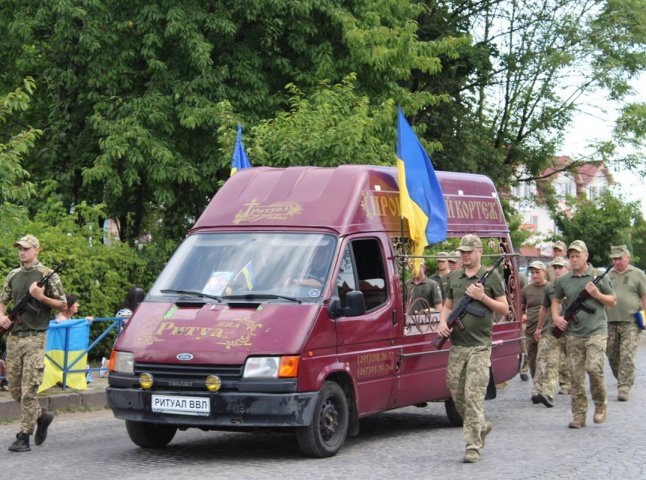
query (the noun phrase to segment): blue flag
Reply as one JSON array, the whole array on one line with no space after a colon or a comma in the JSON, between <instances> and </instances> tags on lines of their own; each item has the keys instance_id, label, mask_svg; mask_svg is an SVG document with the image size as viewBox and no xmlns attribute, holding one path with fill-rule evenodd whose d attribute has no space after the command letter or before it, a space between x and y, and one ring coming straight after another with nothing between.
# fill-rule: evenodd
<instances>
[{"instance_id":1,"label":"blue flag","mask_svg":"<svg viewBox=\"0 0 646 480\"><path fill-rule=\"evenodd\" d=\"M251 167L250 161L244 149L244 146L242 142L242 126L238 124L237 136L232 160L231 171L230 176L234 175L237 171L242 169Z\"/></svg>"},{"instance_id":2,"label":"blue flag","mask_svg":"<svg viewBox=\"0 0 646 480\"><path fill-rule=\"evenodd\" d=\"M47 337L46 352L44 360L45 366L42 382L38 390L39 393L63 381L63 369L80 370L80 372L68 373L66 377L66 386L79 390L87 389L86 374L85 369L87 362L87 348L89 343L90 327L90 321L86 319L72 319L58 323L54 320L50 322Z\"/></svg>"},{"instance_id":3,"label":"blue flag","mask_svg":"<svg viewBox=\"0 0 646 480\"><path fill-rule=\"evenodd\" d=\"M416 256L423 255L424 248L428 245L445 240L447 236L447 212L442 190L430 159L403 114L402 109L398 108L397 164L399 181L401 214L408 220L410 235L415 245L412 254ZM417 259L414 263L414 272L416 272L422 259Z\"/></svg>"}]
</instances>

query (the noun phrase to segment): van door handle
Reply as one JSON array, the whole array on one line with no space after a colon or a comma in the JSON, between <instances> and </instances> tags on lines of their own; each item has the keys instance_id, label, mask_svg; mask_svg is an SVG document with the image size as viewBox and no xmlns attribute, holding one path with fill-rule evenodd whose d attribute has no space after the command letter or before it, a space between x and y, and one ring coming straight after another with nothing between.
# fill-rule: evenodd
<instances>
[{"instance_id":1,"label":"van door handle","mask_svg":"<svg viewBox=\"0 0 646 480\"><path fill-rule=\"evenodd\" d=\"M397 317L397 310L395 309L396 310L392 310L392 323L393 325L397 325L398 322Z\"/></svg>"}]
</instances>

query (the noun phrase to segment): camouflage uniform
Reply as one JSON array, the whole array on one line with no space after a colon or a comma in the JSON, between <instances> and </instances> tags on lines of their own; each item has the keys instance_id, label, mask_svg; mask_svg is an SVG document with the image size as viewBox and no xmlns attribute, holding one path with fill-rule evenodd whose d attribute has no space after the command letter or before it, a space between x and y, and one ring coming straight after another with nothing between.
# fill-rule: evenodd
<instances>
[{"instance_id":1,"label":"camouflage uniform","mask_svg":"<svg viewBox=\"0 0 646 480\"><path fill-rule=\"evenodd\" d=\"M617 293L617 306L607 309L608 321L608 339L606 352L612 372L617 380L619 392L627 395L634 383L636 375L636 356L641 330L637 327L633 314L641 309L641 299L646 293L646 276L643 272L629 264L625 272L619 273L613 267L608 274Z\"/></svg>"},{"instance_id":2,"label":"camouflage uniform","mask_svg":"<svg viewBox=\"0 0 646 480\"><path fill-rule=\"evenodd\" d=\"M462 319L465 329L453 328L451 335L452 345L447 372L447 383L457 410L463 419L463 430L467 450L474 449L480 452L484 446L483 433L487 427L484 412L484 400L490 375L491 357L491 335L493 324L493 312L475 299L471 304L486 311L485 315L481 318L468 313ZM468 286L474 283L487 271L483 265L475 275L468 277L463 267L449 274L447 297L453 300L453 305L457 306L462 299ZM486 295L492 298L500 297L505 295L502 281L498 273L493 271L484 287Z\"/></svg>"},{"instance_id":3,"label":"camouflage uniform","mask_svg":"<svg viewBox=\"0 0 646 480\"><path fill-rule=\"evenodd\" d=\"M21 404L21 413L20 432L30 435L32 434L37 420L41 414L41 407L36 397L36 393L42 381L44 366L44 356L46 341L46 334L51 316L51 309L43 304L39 304L40 310L36 313L26 310L20 316L20 321L16 320L7 340L7 376L10 392L14 400ZM6 278L0 298L0 303L7 305L11 300L15 305L27 293L30 285L40 280L51 271L40 263L36 262L27 269L23 266L10 272ZM45 294L49 297L65 302L65 296L62 284L58 275L54 274L48 284ZM35 299L31 302L39 303Z\"/></svg>"},{"instance_id":4,"label":"camouflage uniform","mask_svg":"<svg viewBox=\"0 0 646 480\"><path fill-rule=\"evenodd\" d=\"M521 290L521 298L522 304L527 315L527 321L525 322L524 337L523 341L525 346L525 350L528 368L532 378L535 377L538 348L538 343L534 338L534 334L536 330L538 322L538 315L544 298L546 285L539 286L530 283Z\"/></svg>"},{"instance_id":5,"label":"camouflage uniform","mask_svg":"<svg viewBox=\"0 0 646 480\"><path fill-rule=\"evenodd\" d=\"M570 323L565 333L567 337L567 358L570 369L571 383L572 413L575 419L580 418L585 420L588 403L585 387L585 372L589 375L591 395L597 411L601 409L605 411L607 403L607 396L604 372L605 352L607 337L607 319L604 305L594 298L590 298L584 303L595 310L591 313L580 310L577 314L578 323L574 324ZM587 283L594 280L593 269L589 264L586 272L581 275L577 275L572 270L556 280L554 298L573 301L585 287ZM596 287L604 294L614 294L614 290L609 279L605 276Z\"/></svg>"},{"instance_id":6,"label":"camouflage uniform","mask_svg":"<svg viewBox=\"0 0 646 480\"><path fill-rule=\"evenodd\" d=\"M550 399L554 398L555 387L559 373L560 348L558 339L553 336L552 331L553 326L551 320L551 315L549 310L554 293L554 287L553 283L548 283L545 287L545 293L542 305L547 309L547 314L543 328L541 332L541 338L538 344L538 350L536 364L536 373L534 377L534 391L536 394L547 395Z\"/></svg>"}]
</instances>

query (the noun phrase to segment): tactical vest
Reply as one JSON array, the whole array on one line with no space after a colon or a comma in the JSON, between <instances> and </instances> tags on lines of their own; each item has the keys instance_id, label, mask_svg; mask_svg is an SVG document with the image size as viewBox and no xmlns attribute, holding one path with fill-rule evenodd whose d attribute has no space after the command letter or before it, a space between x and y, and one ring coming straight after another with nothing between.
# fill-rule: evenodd
<instances>
[{"instance_id":1,"label":"tactical vest","mask_svg":"<svg viewBox=\"0 0 646 480\"><path fill-rule=\"evenodd\" d=\"M22 331L43 331L47 330L51 316L51 308L35 299L30 302L39 312L35 313L29 309L24 310L20 315L21 320L16 322L12 330L15 333ZM10 283L14 304L18 303L23 296L27 294L32 283L40 281L44 276L42 271L34 269L27 271L20 271L11 279Z\"/></svg>"}]
</instances>

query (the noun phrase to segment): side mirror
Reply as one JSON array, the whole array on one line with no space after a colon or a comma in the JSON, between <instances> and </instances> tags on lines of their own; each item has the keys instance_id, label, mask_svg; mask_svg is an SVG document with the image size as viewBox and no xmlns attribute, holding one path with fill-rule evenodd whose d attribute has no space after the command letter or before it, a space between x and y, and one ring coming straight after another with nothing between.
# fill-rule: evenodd
<instances>
[{"instance_id":1,"label":"side mirror","mask_svg":"<svg viewBox=\"0 0 646 480\"><path fill-rule=\"evenodd\" d=\"M330 318L336 319L343 316L352 317L363 315L366 311L365 304L365 300L362 292L354 290L347 293L345 298L346 302L346 307L341 307L340 299L337 297L333 297L330 302L328 309Z\"/></svg>"}]
</instances>

